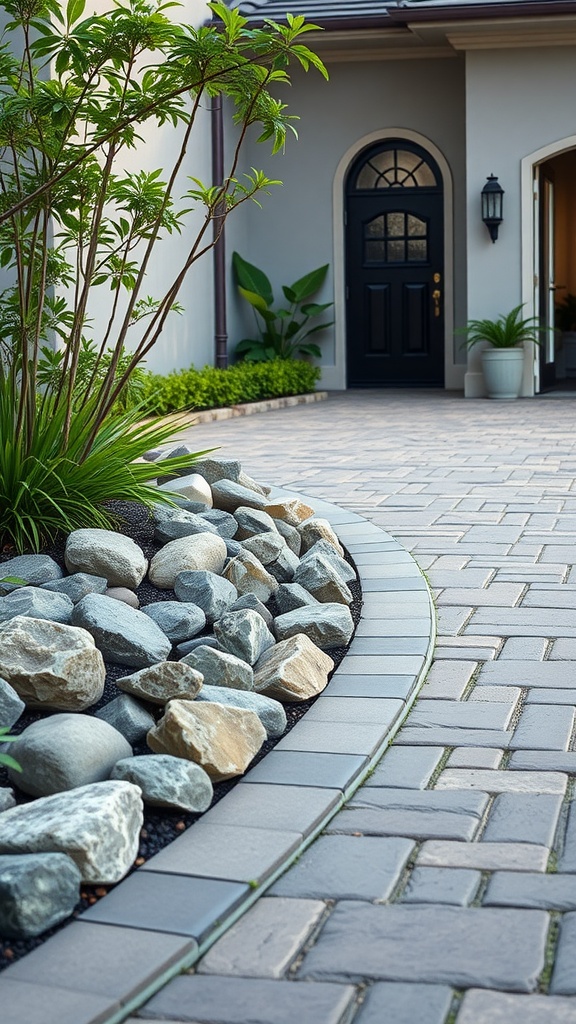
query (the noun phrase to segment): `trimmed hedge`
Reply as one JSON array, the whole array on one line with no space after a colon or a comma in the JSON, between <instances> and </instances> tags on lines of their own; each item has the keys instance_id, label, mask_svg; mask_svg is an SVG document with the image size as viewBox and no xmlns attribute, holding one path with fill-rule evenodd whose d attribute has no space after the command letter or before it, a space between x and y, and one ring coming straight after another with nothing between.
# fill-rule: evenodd
<instances>
[{"instance_id":1,"label":"trimmed hedge","mask_svg":"<svg viewBox=\"0 0 576 1024\"><path fill-rule=\"evenodd\" d=\"M313 392L320 375L320 369L302 360L275 360L261 363L239 363L222 370L208 366L200 370L193 367L187 370L175 371L166 376L149 374L144 390L143 403L144 411L151 414L164 414L188 409L197 410L224 407L272 398Z\"/></svg>"}]
</instances>

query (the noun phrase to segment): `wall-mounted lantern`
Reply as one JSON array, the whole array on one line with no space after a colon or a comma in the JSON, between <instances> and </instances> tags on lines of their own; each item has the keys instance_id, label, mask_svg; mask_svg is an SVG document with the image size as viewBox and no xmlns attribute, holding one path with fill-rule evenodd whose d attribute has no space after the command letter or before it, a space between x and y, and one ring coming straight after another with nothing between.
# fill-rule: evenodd
<instances>
[{"instance_id":1,"label":"wall-mounted lantern","mask_svg":"<svg viewBox=\"0 0 576 1024\"><path fill-rule=\"evenodd\" d=\"M504 191L500 185L497 176L490 175L481 192L482 214L482 219L487 227L493 244L498 237L498 229L503 220L502 209L503 211L503 199Z\"/></svg>"}]
</instances>

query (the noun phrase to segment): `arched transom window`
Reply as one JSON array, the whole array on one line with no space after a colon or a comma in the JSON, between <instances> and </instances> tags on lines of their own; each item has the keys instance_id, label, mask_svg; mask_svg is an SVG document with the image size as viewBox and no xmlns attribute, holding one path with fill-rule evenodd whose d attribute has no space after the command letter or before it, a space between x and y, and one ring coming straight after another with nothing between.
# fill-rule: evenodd
<instances>
[{"instance_id":1,"label":"arched transom window","mask_svg":"<svg viewBox=\"0 0 576 1024\"><path fill-rule=\"evenodd\" d=\"M430 164L420 152L414 152L400 146L386 149L369 156L357 172L353 187L355 191L408 188L432 188L438 185L436 175Z\"/></svg>"}]
</instances>

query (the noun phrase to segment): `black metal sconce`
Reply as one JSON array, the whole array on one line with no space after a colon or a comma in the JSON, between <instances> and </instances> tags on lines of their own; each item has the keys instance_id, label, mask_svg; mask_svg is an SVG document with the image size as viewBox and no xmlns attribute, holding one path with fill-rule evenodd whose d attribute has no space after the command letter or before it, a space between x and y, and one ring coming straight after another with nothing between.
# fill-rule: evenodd
<instances>
[{"instance_id":1,"label":"black metal sconce","mask_svg":"<svg viewBox=\"0 0 576 1024\"><path fill-rule=\"evenodd\" d=\"M498 237L498 229L503 220L502 209L503 211L503 199L504 191L500 185L497 176L490 175L481 192L482 214L482 219L488 229L493 244Z\"/></svg>"}]
</instances>

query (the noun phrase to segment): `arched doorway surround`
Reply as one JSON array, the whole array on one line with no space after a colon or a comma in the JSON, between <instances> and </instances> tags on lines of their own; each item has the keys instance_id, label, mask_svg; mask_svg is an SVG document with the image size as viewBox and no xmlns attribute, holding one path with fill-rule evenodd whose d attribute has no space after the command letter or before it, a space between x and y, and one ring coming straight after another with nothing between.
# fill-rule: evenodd
<instances>
[{"instance_id":1,"label":"arched doorway surround","mask_svg":"<svg viewBox=\"0 0 576 1024\"><path fill-rule=\"evenodd\" d=\"M342 157L335 172L333 187L334 278L335 302L335 366L323 368L323 383L327 388L342 389L346 387L346 275L345 252L345 216L346 184L351 168L361 152L376 144L391 139L405 140L423 148L434 160L441 174L444 193L444 272L443 281L445 352L445 387L462 386L455 383L453 347L454 317L453 272L454 253L453 248L453 191L452 176L446 158L434 143L420 133L400 127L394 127L379 130L362 137L351 146Z\"/></svg>"},{"instance_id":2,"label":"arched doorway surround","mask_svg":"<svg viewBox=\"0 0 576 1024\"><path fill-rule=\"evenodd\" d=\"M523 158L521 162L521 223L522 299L526 316L542 316L542 248L544 241L542 234L542 205L544 201L540 171L542 165L553 158L576 148L576 135L572 135L544 146ZM527 397L532 396L541 389L541 354L536 346L526 346L522 395Z\"/></svg>"}]
</instances>

